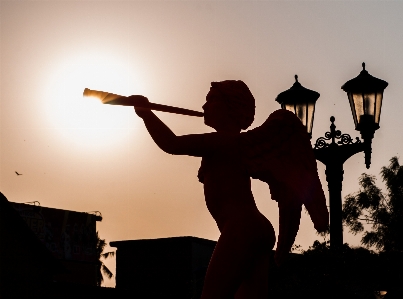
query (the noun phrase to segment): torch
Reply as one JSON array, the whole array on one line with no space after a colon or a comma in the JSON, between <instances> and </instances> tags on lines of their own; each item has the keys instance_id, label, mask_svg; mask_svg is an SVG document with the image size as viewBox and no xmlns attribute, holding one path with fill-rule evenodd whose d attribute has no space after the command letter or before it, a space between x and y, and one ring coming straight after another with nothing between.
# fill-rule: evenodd
<instances>
[{"instance_id":1,"label":"torch","mask_svg":"<svg viewBox=\"0 0 403 299\"><path fill-rule=\"evenodd\" d=\"M106 92L88 89L86 87L83 93L83 96L94 97L99 98L103 104L118 105L128 106L132 106L136 108L145 108L153 110L166 112L179 114L192 116L203 117L204 114L202 112L176 107L165 105L153 103L150 102L146 107L142 107L137 104L135 105L133 101L128 97Z\"/></svg>"}]
</instances>

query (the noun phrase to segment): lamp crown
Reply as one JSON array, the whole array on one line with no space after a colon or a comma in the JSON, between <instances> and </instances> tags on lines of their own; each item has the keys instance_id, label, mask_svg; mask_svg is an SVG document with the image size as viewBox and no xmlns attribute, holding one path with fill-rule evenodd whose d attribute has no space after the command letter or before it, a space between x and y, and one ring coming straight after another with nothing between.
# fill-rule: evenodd
<instances>
[{"instance_id":1,"label":"lamp crown","mask_svg":"<svg viewBox=\"0 0 403 299\"><path fill-rule=\"evenodd\" d=\"M276 97L276 101L281 104L285 103L298 102L304 102L308 101L311 102L315 102L319 98L320 94L315 91L313 91L302 86L298 80L298 75L294 75L295 81L291 88L281 93Z\"/></svg>"},{"instance_id":2,"label":"lamp crown","mask_svg":"<svg viewBox=\"0 0 403 299\"><path fill-rule=\"evenodd\" d=\"M348 93L350 92L357 93L380 92L384 90L389 84L385 81L372 76L368 72L365 68L365 61L362 64L363 69L358 76L348 81L341 87L344 91Z\"/></svg>"}]
</instances>

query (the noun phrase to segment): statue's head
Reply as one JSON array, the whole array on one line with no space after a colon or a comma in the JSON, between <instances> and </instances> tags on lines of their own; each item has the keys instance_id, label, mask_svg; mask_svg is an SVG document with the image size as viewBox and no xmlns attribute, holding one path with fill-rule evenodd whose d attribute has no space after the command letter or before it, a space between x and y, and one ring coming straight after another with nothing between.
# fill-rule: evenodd
<instances>
[{"instance_id":1,"label":"statue's head","mask_svg":"<svg viewBox=\"0 0 403 299\"><path fill-rule=\"evenodd\" d=\"M241 130L247 129L252 123L254 119L255 109L255 100L247 85L243 81L237 80L225 80L227 81L216 82L212 82L210 90L206 98L207 102L206 104L210 101L218 101L225 105L225 109L231 121Z\"/></svg>"}]
</instances>

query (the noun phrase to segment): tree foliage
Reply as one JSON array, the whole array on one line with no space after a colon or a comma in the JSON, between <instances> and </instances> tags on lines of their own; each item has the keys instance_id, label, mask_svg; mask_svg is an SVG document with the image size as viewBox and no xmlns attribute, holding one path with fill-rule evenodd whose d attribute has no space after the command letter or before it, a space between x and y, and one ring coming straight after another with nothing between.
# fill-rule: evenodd
<instances>
[{"instance_id":1,"label":"tree foliage","mask_svg":"<svg viewBox=\"0 0 403 299\"><path fill-rule=\"evenodd\" d=\"M359 179L360 190L353 194L347 196L343 205L343 221L345 225L349 227L350 231L355 234L364 232L361 242L367 248L373 247L382 252L390 252L394 251L403 252L403 240L402 236L403 226L403 166L400 165L397 157L391 157L389 166L382 167L381 174L382 179L385 183L387 192L383 193L375 184L376 179L374 176L363 173ZM370 224L371 230L364 231L364 223Z\"/></svg>"},{"instance_id":2,"label":"tree foliage","mask_svg":"<svg viewBox=\"0 0 403 299\"><path fill-rule=\"evenodd\" d=\"M375 299L374 295L377 290L383 290L384 281L379 279L381 274L379 255L372 251L362 247L352 248L346 243L337 251L330 249L330 241L321 242L317 240L310 246L308 250L304 250L299 254L290 254L288 260L278 269L273 262L269 272L270 278L270 290L271 298L276 299L292 298L311 299L337 299L341 298L346 299Z\"/></svg>"}]
</instances>

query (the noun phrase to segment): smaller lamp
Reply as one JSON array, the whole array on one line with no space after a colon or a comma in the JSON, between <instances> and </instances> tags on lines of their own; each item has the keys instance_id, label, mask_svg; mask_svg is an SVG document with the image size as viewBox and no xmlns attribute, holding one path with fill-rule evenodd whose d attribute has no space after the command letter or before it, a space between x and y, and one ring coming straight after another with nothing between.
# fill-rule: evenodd
<instances>
[{"instance_id":1,"label":"smaller lamp","mask_svg":"<svg viewBox=\"0 0 403 299\"><path fill-rule=\"evenodd\" d=\"M298 81L298 77L299 76L295 75L295 82L291 88L281 93L276 97L276 101L280 104L282 109L288 110L296 114L296 115L307 129L307 132L311 138L314 118L315 106L316 102L320 95L318 92L310 90L302 86Z\"/></svg>"}]
</instances>

